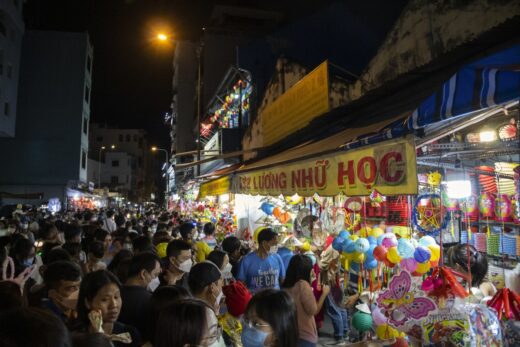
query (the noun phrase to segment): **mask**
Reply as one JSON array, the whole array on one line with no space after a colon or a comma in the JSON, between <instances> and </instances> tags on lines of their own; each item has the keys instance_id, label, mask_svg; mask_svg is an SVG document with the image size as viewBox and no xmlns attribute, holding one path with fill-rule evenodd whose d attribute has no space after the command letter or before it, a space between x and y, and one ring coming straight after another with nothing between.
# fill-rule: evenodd
<instances>
[{"instance_id":1,"label":"mask","mask_svg":"<svg viewBox=\"0 0 520 347\"><path fill-rule=\"evenodd\" d=\"M179 263L178 269L186 273L190 272L191 268L193 264L193 263L192 259L188 259L186 260L180 264Z\"/></svg>"},{"instance_id":2,"label":"mask","mask_svg":"<svg viewBox=\"0 0 520 347\"><path fill-rule=\"evenodd\" d=\"M23 223L21 224L20 225L21 229L26 230L28 229L28 225L27 223Z\"/></svg>"},{"instance_id":3,"label":"mask","mask_svg":"<svg viewBox=\"0 0 520 347\"><path fill-rule=\"evenodd\" d=\"M152 233L155 233L157 229L157 226L152 226L151 229Z\"/></svg>"},{"instance_id":4,"label":"mask","mask_svg":"<svg viewBox=\"0 0 520 347\"><path fill-rule=\"evenodd\" d=\"M271 246L269 250L269 254L276 254L278 250L278 246Z\"/></svg>"},{"instance_id":5,"label":"mask","mask_svg":"<svg viewBox=\"0 0 520 347\"><path fill-rule=\"evenodd\" d=\"M241 338L242 343L244 347L263 347L266 339L268 335L268 333L262 331L255 328L252 328L245 324L244 323Z\"/></svg>"},{"instance_id":6,"label":"mask","mask_svg":"<svg viewBox=\"0 0 520 347\"><path fill-rule=\"evenodd\" d=\"M123 248L131 251L133 250L133 246L132 243L124 243L123 246Z\"/></svg>"},{"instance_id":7,"label":"mask","mask_svg":"<svg viewBox=\"0 0 520 347\"><path fill-rule=\"evenodd\" d=\"M147 284L147 289L151 292L153 292L159 287L160 283L160 279L157 277L153 279L152 279L148 285Z\"/></svg>"},{"instance_id":8,"label":"mask","mask_svg":"<svg viewBox=\"0 0 520 347\"><path fill-rule=\"evenodd\" d=\"M10 229L8 229L2 228L4 229L0 229L0 237L3 236L7 235L9 230Z\"/></svg>"},{"instance_id":9,"label":"mask","mask_svg":"<svg viewBox=\"0 0 520 347\"><path fill-rule=\"evenodd\" d=\"M23 266L25 267L29 267L33 265L35 261L35 257L31 257L33 258L28 258L23 260L22 263Z\"/></svg>"},{"instance_id":10,"label":"mask","mask_svg":"<svg viewBox=\"0 0 520 347\"><path fill-rule=\"evenodd\" d=\"M223 291L221 290L217 296L215 300L215 307L219 306L221 301L223 297Z\"/></svg>"}]
</instances>

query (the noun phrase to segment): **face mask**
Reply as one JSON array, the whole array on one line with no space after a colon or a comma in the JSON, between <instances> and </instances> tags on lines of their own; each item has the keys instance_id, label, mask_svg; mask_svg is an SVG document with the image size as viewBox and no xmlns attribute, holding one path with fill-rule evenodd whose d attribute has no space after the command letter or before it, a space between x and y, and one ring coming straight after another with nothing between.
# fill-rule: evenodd
<instances>
[{"instance_id":1,"label":"face mask","mask_svg":"<svg viewBox=\"0 0 520 347\"><path fill-rule=\"evenodd\" d=\"M2 228L1 230L0 228L0 237L3 236L7 235L9 231L9 229Z\"/></svg>"},{"instance_id":2,"label":"face mask","mask_svg":"<svg viewBox=\"0 0 520 347\"><path fill-rule=\"evenodd\" d=\"M180 264L179 263L178 269L186 273L190 272L191 268L193 264L192 259L188 259L186 260Z\"/></svg>"},{"instance_id":3,"label":"face mask","mask_svg":"<svg viewBox=\"0 0 520 347\"><path fill-rule=\"evenodd\" d=\"M21 225L20 223L20 228L24 230L27 230L28 228L28 224L26 223L22 223Z\"/></svg>"},{"instance_id":4,"label":"face mask","mask_svg":"<svg viewBox=\"0 0 520 347\"><path fill-rule=\"evenodd\" d=\"M215 300L215 307L219 306L221 301L223 297L223 292L221 289Z\"/></svg>"},{"instance_id":5,"label":"face mask","mask_svg":"<svg viewBox=\"0 0 520 347\"><path fill-rule=\"evenodd\" d=\"M31 257L33 258L28 258L23 260L22 263L23 266L25 267L29 267L33 265L35 260L35 257Z\"/></svg>"},{"instance_id":6,"label":"face mask","mask_svg":"<svg viewBox=\"0 0 520 347\"><path fill-rule=\"evenodd\" d=\"M152 233L155 233L157 229L157 226L152 226L151 229Z\"/></svg>"},{"instance_id":7,"label":"face mask","mask_svg":"<svg viewBox=\"0 0 520 347\"><path fill-rule=\"evenodd\" d=\"M276 254L278 250L278 246L271 246L269 250L269 254Z\"/></svg>"},{"instance_id":8,"label":"face mask","mask_svg":"<svg viewBox=\"0 0 520 347\"><path fill-rule=\"evenodd\" d=\"M242 343L244 347L263 347L266 339L268 335L268 333L262 331L255 328L252 328L245 324L244 323L241 338Z\"/></svg>"},{"instance_id":9,"label":"face mask","mask_svg":"<svg viewBox=\"0 0 520 347\"><path fill-rule=\"evenodd\" d=\"M147 284L147 289L151 292L153 292L159 287L160 283L160 279L157 277L153 279L152 279L148 285Z\"/></svg>"},{"instance_id":10,"label":"face mask","mask_svg":"<svg viewBox=\"0 0 520 347\"><path fill-rule=\"evenodd\" d=\"M225 275L227 275L231 273L232 269L232 265L229 263L228 262L222 271L222 274Z\"/></svg>"},{"instance_id":11,"label":"face mask","mask_svg":"<svg viewBox=\"0 0 520 347\"><path fill-rule=\"evenodd\" d=\"M124 243L123 247L124 249L132 251L133 249L133 247L132 243Z\"/></svg>"}]
</instances>

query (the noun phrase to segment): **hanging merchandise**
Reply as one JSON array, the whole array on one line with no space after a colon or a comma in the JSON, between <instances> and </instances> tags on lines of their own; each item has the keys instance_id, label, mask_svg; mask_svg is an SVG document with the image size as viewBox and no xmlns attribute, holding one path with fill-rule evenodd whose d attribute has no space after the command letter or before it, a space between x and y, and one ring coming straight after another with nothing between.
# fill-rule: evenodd
<instances>
[{"instance_id":1,"label":"hanging merchandise","mask_svg":"<svg viewBox=\"0 0 520 347\"><path fill-rule=\"evenodd\" d=\"M446 227L448 220L445 210L442 204L441 196L437 194L426 194L418 196L412 213L412 217L414 225L419 231L427 235L437 235L442 229Z\"/></svg>"}]
</instances>

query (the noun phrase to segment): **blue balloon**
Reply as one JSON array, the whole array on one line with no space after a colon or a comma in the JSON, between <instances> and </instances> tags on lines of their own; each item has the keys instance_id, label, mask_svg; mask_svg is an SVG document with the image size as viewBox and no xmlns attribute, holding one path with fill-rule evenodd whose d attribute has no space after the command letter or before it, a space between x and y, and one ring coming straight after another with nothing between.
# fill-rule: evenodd
<instances>
[{"instance_id":1,"label":"blue balloon","mask_svg":"<svg viewBox=\"0 0 520 347\"><path fill-rule=\"evenodd\" d=\"M378 246L374 244L369 246L371 247L365 252L365 255L366 259L375 259L374 254L373 255L374 249Z\"/></svg>"},{"instance_id":2,"label":"blue balloon","mask_svg":"<svg viewBox=\"0 0 520 347\"><path fill-rule=\"evenodd\" d=\"M340 237L344 237L342 238L347 239L350 235L346 230L342 230L339 234L338 236Z\"/></svg>"},{"instance_id":3,"label":"blue balloon","mask_svg":"<svg viewBox=\"0 0 520 347\"><path fill-rule=\"evenodd\" d=\"M359 272L360 268L360 267L359 263L351 262L350 261L350 266L352 270L352 271L357 272Z\"/></svg>"},{"instance_id":4,"label":"blue balloon","mask_svg":"<svg viewBox=\"0 0 520 347\"><path fill-rule=\"evenodd\" d=\"M427 248L420 246L416 248L414 254L414 259L419 263L424 263L430 260L431 256L431 251Z\"/></svg>"},{"instance_id":5,"label":"blue balloon","mask_svg":"<svg viewBox=\"0 0 520 347\"><path fill-rule=\"evenodd\" d=\"M349 238L348 238L346 239L345 240L343 244L343 252L348 253L350 252L347 250L352 249L348 247L352 247L351 245L355 243Z\"/></svg>"},{"instance_id":6,"label":"blue balloon","mask_svg":"<svg viewBox=\"0 0 520 347\"><path fill-rule=\"evenodd\" d=\"M364 263L364 268L367 270L371 270L376 268L378 264L378 261L375 259L366 259Z\"/></svg>"},{"instance_id":7,"label":"blue balloon","mask_svg":"<svg viewBox=\"0 0 520 347\"><path fill-rule=\"evenodd\" d=\"M365 238L360 238L355 241L356 249L356 251L360 253L365 253L370 247L369 241Z\"/></svg>"},{"instance_id":8,"label":"blue balloon","mask_svg":"<svg viewBox=\"0 0 520 347\"><path fill-rule=\"evenodd\" d=\"M343 244L345 241L346 240L342 237L338 236L333 240L332 245L333 249L339 252L343 249Z\"/></svg>"},{"instance_id":9,"label":"blue balloon","mask_svg":"<svg viewBox=\"0 0 520 347\"><path fill-rule=\"evenodd\" d=\"M377 245L382 245L382 243L385 237L385 234L380 235L377 239Z\"/></svg>"},{"instance_id":10,"label":"blue balloon","mask_svg":"<svg viewBox=\"0 0 520 347\"><path fill-rule=\"evenodd\" d=\"M272 204L265 202L264 201L260 207L261 210L268 215L272 215L274 208L274 206Z\"/></svg>"},{"instance_id":11,"label":"blue balloon","mask_svg":"<svg viewBox=\"0 0 520 347\"><path fill-rule=\"evenodd\" d=\"M352 242L348 244L349 245L345 247L344 250L347 253L352 253L356 252L356 243L354 242Z\"/></svg>"},{"instance_id":12,"label":"blue balloon","mask_svg":"<svg viewBox=\"0 0 520 347\"><path fill-rule=\"evenodd\" d=\"M397 250L400 257L406 259L415 257L414 256L415 248L410 241L404 238L400 238L398 241Z\"/></svg>"},{"instance_id":13,"label":"blue balloon","mask_svg":"<svg viewBox=\"0 0 520 347\"><path fill-rule=\"evenodd\" d=\"M377 245L377 239L375 238L376 237L370 236L366 239L369 241L370 245Z\"/></svg>"}]
</instances>

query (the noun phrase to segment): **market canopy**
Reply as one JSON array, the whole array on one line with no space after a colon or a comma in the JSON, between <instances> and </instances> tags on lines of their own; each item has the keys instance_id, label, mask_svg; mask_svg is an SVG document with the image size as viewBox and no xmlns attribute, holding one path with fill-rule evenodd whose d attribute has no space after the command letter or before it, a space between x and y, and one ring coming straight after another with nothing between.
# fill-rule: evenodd
<instances>
[{"instance_id":1,"label":"market canopy","mask_svg":"<svg viewBox=\"0 0 520 347\"><path fill-rule=\"evenodd\" d=\"M520 44L519 44L464 66L447 81L434 93L420 104L406 122L406 127L411 130L419 129L429 124L464 115L477 110L500 105L516 100L520 97Z\"/></svg>"},{"instance_id":2,"label":"market canopy","mask_svg":"<svg viewBox=\"0 0 520 347\"><path fill-rule=\"evenodd\" d=\"M200 185L198 199L204 198L208 196L216 196L228 193L230 190L230 176L225 176L217 179L212 180L205 182Z\"/></svg>"}]
</instances>

